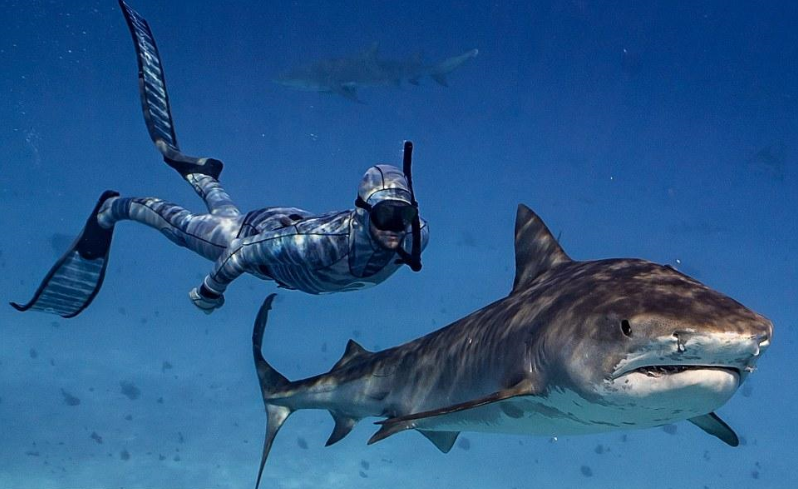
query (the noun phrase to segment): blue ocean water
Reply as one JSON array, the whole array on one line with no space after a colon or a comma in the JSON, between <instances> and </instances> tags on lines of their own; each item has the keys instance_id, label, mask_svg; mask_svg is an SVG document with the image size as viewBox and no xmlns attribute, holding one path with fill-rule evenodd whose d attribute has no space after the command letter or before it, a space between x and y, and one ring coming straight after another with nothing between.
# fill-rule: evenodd
<instances>
[{"instance_id":1,"label":"blue ocean water","mask_svg":"<svg viewBox=\"0 0 798 489\"><path fill-rule=\"evenodd\" d=\"M302 378L328 370L352 337L371 350L394 346L437 329L509 293L513 277L513 223L517 204L525 203L541 215L573 258L639 257L674 266L770 318L776 324L773 343L744 387L718 412L742 436L741 446L732 449L685 422L662 429L552 438L466 433L446 456L414 432L366 446L375 427L366 419L339 445L323 448L333 424L327 412L299 411L279 434L264 474L263 488L418 487L794 488L798 482L794 441L798 432L798 382L794 374L798 296L798 6L794 3L552 1L548 2L205 2L130 0L149 22L162 55L181 148L225 161L223 183L242 209L286 204L320 212L351 207L362 172L377 162L399 164L403 139L415 141L415 190L432 235L420 274L404 269L373 290L320 296L280 290L265 341L265 355L287 378ZM221 488L254 486L266 419L252 363L250 336L254 314L275 285L244 276L229 288L226 306L208 317L193 308L186 296L212 265L139 224L121 223L117 229L105 286L89 309L73 320L0 307L0 488ZM0 1L0 222L7 236L0 244L0 286L4 300L25 301L83 223L102 190L115 189L129 196L157 196L200 211L202 203L155 151L142 120L132 42L116 1ZM319 59L356 55L376 42L386 59L422 55L436 61L477 47L479 55L449 76L448 89L426 78L417 86L362 88L360 105L337 95L293 91L271 82L280 71Z\"/></svg>"}]
</instances>

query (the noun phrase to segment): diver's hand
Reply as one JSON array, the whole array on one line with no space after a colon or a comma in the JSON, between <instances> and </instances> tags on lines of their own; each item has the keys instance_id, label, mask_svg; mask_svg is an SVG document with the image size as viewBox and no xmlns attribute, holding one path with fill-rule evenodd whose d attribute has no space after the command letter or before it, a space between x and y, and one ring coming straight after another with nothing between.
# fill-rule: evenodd
<instances>
[{"instance_id":1,"label":"diver's hand","mask_svg":"<svg viewBox=\"0 0 798 489\"><path fill-rule=\"evenodd\" d=\"M224 306L224 295L214 293L203 285L198 288L195 288L190 291L189 297L193 304L206 314L211 314L214 310Z\"/></svg>"}]
</instances>

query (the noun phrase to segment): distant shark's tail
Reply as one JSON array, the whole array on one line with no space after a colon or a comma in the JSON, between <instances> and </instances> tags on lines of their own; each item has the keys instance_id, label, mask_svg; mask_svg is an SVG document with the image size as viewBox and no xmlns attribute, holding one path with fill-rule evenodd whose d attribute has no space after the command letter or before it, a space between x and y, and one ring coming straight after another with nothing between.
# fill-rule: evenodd
<instances>
[{"instance_id":1,"label":"distant shark's tail","mask_svg":"<svg viewBox=\"0 0 798 489\"><path fill-rule=\"evenodd\" d=\"M466 62L472 58L476 57L478 53L478 49L473 49L458 56L450 57L431 67L429 71L430 77L442 86L448 86L446 75L463 65Z\"/></svg>"}]
</instances>

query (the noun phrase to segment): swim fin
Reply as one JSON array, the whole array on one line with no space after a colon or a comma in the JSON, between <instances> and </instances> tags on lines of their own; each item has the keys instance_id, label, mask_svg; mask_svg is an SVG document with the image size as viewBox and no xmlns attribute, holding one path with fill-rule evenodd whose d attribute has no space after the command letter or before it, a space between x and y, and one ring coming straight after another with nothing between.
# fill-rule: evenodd
<instances>
[{"instance_id":1,"label":"swim fin","mask_svg":"<svg viewBox=\"0 0 798 489\"><path fill-rule=\"evenodd\" d=\"M224 164L217 159L192 157L182 154L179 148L175 132L161 59L152 33L146 20L122 0L118 0L131 33L137 55L139 84L142 106L146 125L151 138L163 156L166 163L184 177L193 173L208 175L218 180Z\"/></svg>"},{"instance_id":2,"label":"swim fin","mask_svg":"<svg viewBox=\"0 0 798 489\"><path fill-rule=\"evenodd\" d=\"M103 193L87 221L85 227L66 253L55 264L48 273L29 302L23 305L12 302L11 306L20 311L37 310L59 315L65 318L75 317L89 305L100 290L107 266L113 230L101 227L97 221L97 216L103 204L107 199L119 196L117 192L109 190Z\"/></svg>"}]
</instances>

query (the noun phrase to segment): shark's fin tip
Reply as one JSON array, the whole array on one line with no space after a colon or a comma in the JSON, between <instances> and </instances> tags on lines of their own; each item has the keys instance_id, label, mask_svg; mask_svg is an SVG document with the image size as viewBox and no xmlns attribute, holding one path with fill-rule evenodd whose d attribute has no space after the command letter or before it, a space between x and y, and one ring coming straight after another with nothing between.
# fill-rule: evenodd
<instances>
[{"instance_id":1,"label":"shark's fin tip","mask_svg":"<svg viewBox=\"0 0 798 489\"><path fill-rule=\"evenodd\" d=\"M715 413L712 412L707 414L689 419L689 421L707 433L719 439L730 446L737 447L740 443L739 438L732 428Z\"/></svg>"},{"instance_id":2,"label":"shark's fin tip","mask_svg":"<svg viewBox=\"0 0 798 489\"><path fill-rule=\"evenodd\" d=\"M443 453L448 453L451 449L459 436L460 432L454 431L439 431L417 430L429 440Z\"/></svg>"},{"instance_id":3,"label":"shark's fin tip","mask_svg":"<svg viewBox=\"0 0 798 489\"><path fill-rule=\"evenodd\" d=\"M403 431L407 429L402 422L391 423L390 420L385 420L378 423L380 427L376 433L368 440L367 444L371 445L399 432Z\"/></svg>"},{"instance_id":4,"label":"shark's fin tip","mask_svg":"<svg viewBox=\"0 0 798 489\"><path fill-rule=\"evenodd\" d=\"M357 419L337 414L331 410L330 413L334 420L335 426L329 438L325 444L325 446L330 446L338 442L350 433L359 420Z\"/></svg>"},{"instance_id":5,"label":"shark's fin tip","mask_svg":"<svg viewBox=\"0 0 798 489\"><path fill-rule=\"evenodd\" d=\"M515 230L515 244L516 274L513 287L514 292L536 278L540 274L561 263L572 261L561 247L546 225L538 215L524 204L519 204L516 217Z\"/></svg>"},{"instance_id":6,"label":"shark's fin tip","mask_svg":"<svg viewBox=\"0 0 798 489\"><path fill-rule=\"evenodd\" d=\"M343 355L339 361L332 367L331 371L338 369L354 361L364 360L368 358L373 354L358 343L352 339L350 339L347 344Z\"/></svg>"}]
</instances>

